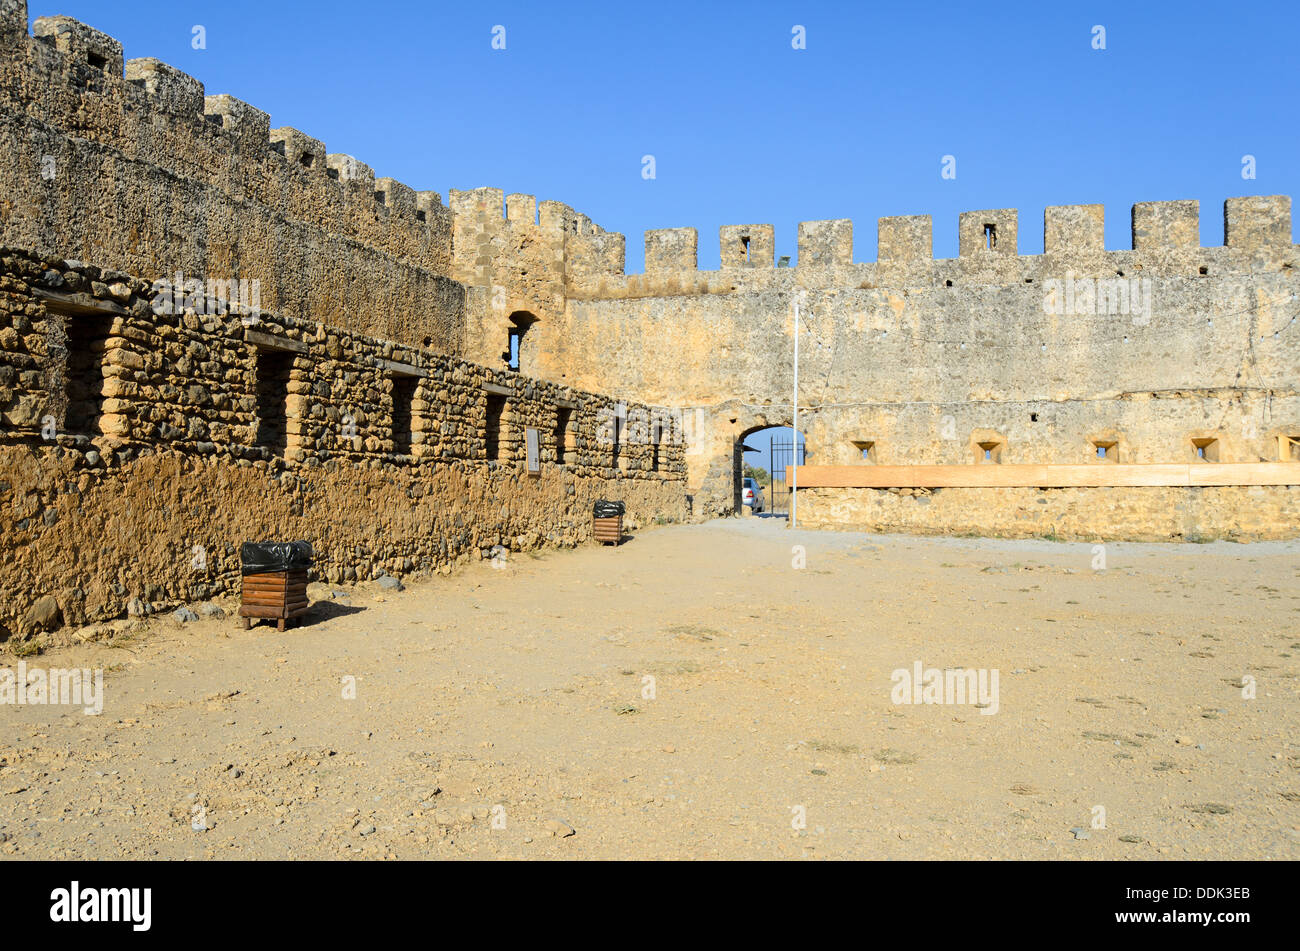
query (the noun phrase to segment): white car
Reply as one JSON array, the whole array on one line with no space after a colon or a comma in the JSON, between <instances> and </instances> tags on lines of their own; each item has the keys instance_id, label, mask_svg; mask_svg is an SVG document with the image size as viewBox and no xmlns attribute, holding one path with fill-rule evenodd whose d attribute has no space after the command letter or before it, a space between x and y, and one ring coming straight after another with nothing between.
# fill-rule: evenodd
<instances>
[{"instance_id":1,"label":"white car","mask_svg":"<svg viewBox=\"0 0 1300 951\"><path fill-rule=\"evenodd\" d=\"M758 514L764 511L763 490L753 478L743 478L742 501L743 505L751 507L754 514Z\"/></svg>"}]
</instances>

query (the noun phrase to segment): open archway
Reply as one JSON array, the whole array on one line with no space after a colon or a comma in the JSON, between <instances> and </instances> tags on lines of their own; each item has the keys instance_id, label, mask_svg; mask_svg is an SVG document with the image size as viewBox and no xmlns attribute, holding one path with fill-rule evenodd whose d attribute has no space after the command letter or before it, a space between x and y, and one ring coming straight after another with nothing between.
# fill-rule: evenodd
<instances>
[{"instance_id":1,"label":"open archway","mask_svg":"<svg viewBox=\"0 0 1300 951\"><path fill-rule=\"evenodd\" d=\"M734 458L735 510L739 514L753 514L771 518L786 518L789 513L789 487L786 479L787 467L791 465L803 465L809 455L804 434L786 425L764 425L753 427L745 431L736 442ZM745 479L753 479L757 490L751 504L746 504Z\"/></svg>"}]
</instances>

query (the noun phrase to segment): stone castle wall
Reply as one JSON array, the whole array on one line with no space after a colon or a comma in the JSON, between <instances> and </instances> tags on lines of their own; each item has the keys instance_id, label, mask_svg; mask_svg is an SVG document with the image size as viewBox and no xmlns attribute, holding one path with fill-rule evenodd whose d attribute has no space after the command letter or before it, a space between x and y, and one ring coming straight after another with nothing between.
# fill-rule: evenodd
<instances>
[{"instance_id":1,"label":"stone castle wall","mask_svg":"<svg viewBox=\"0 0 1300 951\"><path fill-rule=\"evenodd\" d=\"M819 488L799 489L798 524L803 529L991 537L1035 537L1090 541L1177 541L1202 542L1218 539L1251 541L1295 538L1300 520L1300 494L1295 486L1257 486L997 488L978 487L865 489Z\"/></svg>"},{"instance_id":2,"label":"stone castle wall","mask_svg":"<svg viewBox=\"0 0 1300 951\"><path fill-rule=\"evenodd\" d=\"M999 439L1004 462L1067 463L1093 461L1097 442L1114 442L1110 462L1186 462L1196 451L1193 439L1215 438L1219 461L1273 461L1286 451L1286 437L1300 436L1300 285L1287 196L1230 199L1224 204L1224 246L1200 247L1197 202L1143 202L1132 209L1133 248L1104 250L1101 205L1048 208L1044 219L1045 254L1018 255L1014 209L965 213L959 218L960 257L934 260L929 217L880 219L878 261L854 262L850 221L801 224L797 267L773 267L771 225L734 226L719 230L723 268L698 272L694 229L647 232L645 274L566 275L565 307L531 358L532 373L694 410L698 425L689 481L702 509L723 512L735 507L735 445L753 428L790 424L793 381L793 304L801 300L800 419L815 464L956 464L973 462L978 442Z\"/></svg>"},{"instance_id":3,"label":"stone castle wall","mask_svg":"<svg viewBox=\"0 0 1300 951\"><path fill-rule=\"evenodd\" d=\"M598 498L624 499L631 525L686 517L684 448L668 429L655 440L626 440L615 450L607 438L609 420L621 410L612 399L290 317L167 311L151 283L125 274L12 249L0 249L0 509L6 513L0 532L1 635L33 631L32 604L53 596L63 620L75 623L118 616L133 601L154 608L238 589L238 542L263 538L307 538L316 546L319 577L335 581L435 569L481 556L496 545L515 550L576 543L590 536L592 502ZM538 473L526 472L526 429L538 430ZM621 413L650 419L653 408L632 404ZM499 406L499 424L488 416L492 400Z\"/></svg>"},{"instance_id":4,"label":"stone castle wall","mask_svg":"<svg viewBox=\"0 0 1300 951\"><path fill-rule=\"evenodd\" d=\"M259 281L262 306L269 311L453 354L461 352L464 324L464 289L450 276L452 217L437 192L417 192L345 154L328 154L324 144L290 127L272 129L266 112L226 95L206 95L202 82L151 57L124 62L120 42L68 17L43 17L28 34L26 0L0 0L0 236L7 245L111 267L152 280L182 272L188 279Z\"/></svg>"},{"instance_id":5,"label":"stone castle wall","mask_svg":"<svg viewBox=\"0 0 1300 951\"><path fill-rule=\"evenodd\" d=\"M587 217L559 201L537 201L535 196L520 194L505 195L502 189L484 187L465 191L452 190L448 198L453 218L453 275L467 286L466 324L464 357L489 365L499 365L516 314L537 322L526 326L526 345L521 350L521 371L535 373L539 354L563 350L565 342L559 334L571 283L594 280L603 275L622 275L625 259L624 235L604 231ZM566 370L559 369L553 379L566 379Z\"/></svg>"},{"instance_id":6,"label":"stone castle wall","mask_svg":"<svg viewBox=\"0 0 1300 951\"><path fill-rule=\"evenodd\" d=\"M30 634L33 598L54 597L63 619L79 622L233 589L239 539L309 537L318 547L321 577L333 580L442 568L489 550L581 541L595 497L627 500L632 523L736 511L743 440L757 428L792 423L794 304L801 308L800 423L814 464L978 464L992 444L1001 463L1179 463L1209 451L1217 462L1274 462L1300 453L1300 301L1289 197L1230 198L1224 205L1224 246L1200 248L1197 202L1149 202L1132 206L1132 249L1105 250L1101 205L1047 208L1042 255L1019 255L1016 209L963 212L956 259L934 260L929 216L880 218L876 262L854 261L852 221L801 222L795 267L777 266L771 224L721 227L719 270L700 272L695 228L647 231L644 274L625 274L626 241L565 204L492 188L419 193L228 96L209 96L199 81L152 58L125 61L118 41L68 17L41 17L28 33L26 0L0 0L0 462L0 507L6 511L0 625ZM1287 536L1295 525L1295 486L1193 488L965 489L806 489L803 524L890 530L1158 538ZM214 286L258 288L257 319L208 300ZM198 281L205 292L159 311L159 280ZM538 430L540 472L525 473L525 429ZM522 334L519 373L503 369L510 334ZM658 430L652 418L684 421L687 446ZM604 425L625 419L612 445Z\"/></svg>"}]
</instances>

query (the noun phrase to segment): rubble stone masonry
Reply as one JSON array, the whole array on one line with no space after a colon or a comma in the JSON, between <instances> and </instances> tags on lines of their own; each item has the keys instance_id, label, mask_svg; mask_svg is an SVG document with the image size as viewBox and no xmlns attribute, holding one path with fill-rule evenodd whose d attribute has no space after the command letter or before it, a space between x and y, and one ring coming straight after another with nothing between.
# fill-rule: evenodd
<instances>
[{"instance_id":1,"label":"rubble stone masonry","mask_svg":"<svg viewBox=\"0 0 1300 951\"><path fill-rule=\"evenodd\" d=\"M317 577L338 582L435 569L486 556L497 546L514 551L575 544L590 537L592 504L598 497L626 500L629 525L686 517L684 447L661 412L299 319L235 314L155 313L159 294L146 281L89 265L0 248L0 549L0 636L30 633L42 623L34 605L52 596L62 622L81 623L237 591L241 540L306 538L317 549ZM528 472L527 429L537 430L536 473ZM623 441L610 440L617 424Z\"/></svg>"},{"instance_id":2,"label":"rubble stone masonry","mask_svg":"<svg viewBox=\"0 0 1300 951\"><path fill-rule=\"evenodd\" d=\"M792 423L794 306L801 310L800 421L814 466L1300 462L1300 268L1287 195L1226 199L1222 246L1202 247L1197 201L1139 202L1131 207L1131 248L1105 249L1102 205L1047 207L1042 255L1021 254L1022 216L1015 208L968 211L957 218L958 258L934 259L930 216L880 217L875 262L856 257L852 220L801 222L794 264L776 259L776 229L760 222L719 227L720 269L699 271L700 233L687 226L647 231L644 274L626 274L626 239L564 203L491 187L419 192L225 94L153 58L126 60L116 39L65 16L29 21L26 0L0 0L0 512L0 637L231 591L240 540L307 537L318 548L320 577L337 581L445 567L493 549L572 544L586 538L594 498L625 499L632 525L739 511L741 447L756 429ZM1295 538L1297 486L1236 484L1209 486L804 488L806 526L1086 538ZM527 472L526 430L536 429L536 472Z\"/></svg>"}]
</instances>

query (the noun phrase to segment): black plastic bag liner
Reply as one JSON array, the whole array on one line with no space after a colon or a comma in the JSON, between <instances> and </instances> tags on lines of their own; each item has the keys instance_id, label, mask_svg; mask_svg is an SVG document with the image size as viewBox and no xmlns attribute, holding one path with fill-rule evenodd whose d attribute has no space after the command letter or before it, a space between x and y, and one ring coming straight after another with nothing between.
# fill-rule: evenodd
<instances>
[{"instance_id":1,"label":"black plastic bag liner","mask_svg":"<svg viewBox=\"0 0 1300 951\"><path fill-rule=\"evenodd\" d=\"M246 542L241 545L241 555L242 575L285 571L307 568L312 565L313 550L310 543L306 541L295 541L291 542Z\"/></svg>"},{"instance_id":2,"label":"black plastic bag liner","mask_svg":"<svg viewBox=\"0 0 1300 951\"><path fill-rule=\"evenodd\" d=\"M625 505L623 501L611 501L602 499L594 502L593 513L594 517L599 518L607 518L621 516L625 513Z\"/></svg>"}]
</instances>

